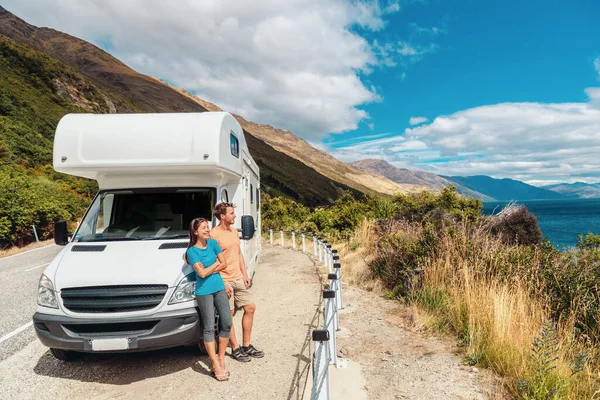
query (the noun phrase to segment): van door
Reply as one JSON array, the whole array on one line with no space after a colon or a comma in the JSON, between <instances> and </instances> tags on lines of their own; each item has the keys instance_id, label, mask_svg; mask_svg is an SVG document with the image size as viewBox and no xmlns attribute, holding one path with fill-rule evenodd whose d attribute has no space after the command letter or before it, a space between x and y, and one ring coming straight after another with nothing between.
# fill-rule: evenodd
<instances>
[{"instance_id":1,"label":"van door","mask_svg":"<svg viewBox=\"0 0 600 400\"><path fill-rule=\"evenodd\" d=\"M259 184L259 178L245 158L244 159L243 165L244 195L244 210L243 215L249 215L253 217L255 225L257 231L252 239L243 241L245 242L244 255L248 270L252 273L258 261L258 257L260 249L261 232L259 230L257 206L259 202L257 195Z\"/></svg>"}]
</instances>

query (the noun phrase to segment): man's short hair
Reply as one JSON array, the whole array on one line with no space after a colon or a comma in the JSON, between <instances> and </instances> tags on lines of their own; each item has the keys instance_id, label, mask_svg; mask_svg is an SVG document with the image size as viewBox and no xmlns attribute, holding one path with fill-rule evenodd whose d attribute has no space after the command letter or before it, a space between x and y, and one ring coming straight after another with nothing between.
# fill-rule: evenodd
<instances>
[{"instance_id":1,"label":"man's short hair","mask_svg":"<svg viewBox=\"0 0 600 400\"><path fill-rule=\"evenodd\" d=\"M216 204L213 210L213 215L214 215L216 219L220 221L221 217L221 215L223 215L227 213L227 208L231 207L234 208L236 207L234 203L226 202L221 202Z\"/></svg>"}]
</instances>

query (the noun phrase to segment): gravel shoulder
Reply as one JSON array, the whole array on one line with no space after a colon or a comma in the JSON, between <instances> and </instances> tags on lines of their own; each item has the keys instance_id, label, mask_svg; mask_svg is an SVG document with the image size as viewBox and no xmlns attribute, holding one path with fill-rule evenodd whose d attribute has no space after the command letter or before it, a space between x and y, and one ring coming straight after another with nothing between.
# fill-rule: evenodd
<instances>
[{"instance_id":1,"label":"gravel shoulder","mask_svg":"<svg viewBox=\"0 0 600 400\"><path fill-rule=\"evenodd\" d=\"M501 398L495 392L495 385L493 379L488 373L464 365L455 345L439 339L426 336L413 328L410 311L396 301L387 300L375 294L353 286L345 286L343 291L344 299L344 308L340 313L340 330L337 337L338 351L345 353L347 358L360 364L365 381L365 389L368 399L416 399L420 400L441 399L480 399Z\"/></svg>"},{"instance_id":2,"label":"gravel shoulder","mask_svg":"<svg viewBox=\"0 0 600 400\"><path fill-rule=\"evenodd\" d=\"M37 399L41 397L68 399L152 399L168 397L182 399L202 398L253 399L300 399L310 371L310 358L312 347L309 334L316 326L320 301L320 287L314 264L306 255L277 247L264 246L262 260L254 278L254 293L257 306L253 335L253 344L267 353L263 359L254 359L246 364L227 359L232 378L226 382L218 382L209 376L209 360L192 348L179 348L152 352L125 354L102 354L86 355L78 362L66 363L55 360L44 346L36 339L0 363L0 399ZM241 339L240 313L233 319Z\"/></svg>"}]
</instances>

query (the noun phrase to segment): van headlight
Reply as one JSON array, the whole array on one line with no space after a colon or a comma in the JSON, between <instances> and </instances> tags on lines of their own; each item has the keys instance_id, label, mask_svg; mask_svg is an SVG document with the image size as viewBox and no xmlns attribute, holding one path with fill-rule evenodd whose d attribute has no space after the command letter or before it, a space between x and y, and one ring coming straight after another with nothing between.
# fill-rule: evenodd
<instances>
[{"instance_id":1,"label":"van headlight","mask_svg":"<svg viewBox=\"0 0 600 400\"><path fill-rule=\"evenodd\" d=\"M45 275L43 273L39 281L38 292L38 296L37 301L38 305L51 308L58 308L58 304L53 284L49 278Z\"/></svg>"},{"instance_id":2,"label":"van headlight","mask_svg":"<svg viewBox=\"0 0 600 400\"><path fill-rule=\"evenodd\" d=\"M183 278L179 284L171 297L168 304L175 304L193 300L195 299L195 286L196 284L195 273L191 273Z\"/></svg>"}]
</instances>

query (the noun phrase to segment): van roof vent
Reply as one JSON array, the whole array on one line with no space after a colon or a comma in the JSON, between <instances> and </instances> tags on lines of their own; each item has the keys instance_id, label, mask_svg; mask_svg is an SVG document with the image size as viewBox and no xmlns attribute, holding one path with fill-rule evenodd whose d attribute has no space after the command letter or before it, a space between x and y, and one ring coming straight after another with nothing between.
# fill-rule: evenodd
<instances>
[{"instance_id":1,"label":"van roof vent","mask_svg":"<svg viewBox=\"0 0 600 400\"><path fill-rule=\"evenodd\" d=\"M107 245L74 245L71 250L73 252L101 252L105 250L106 246Z\"/></svg>"},{"instance_id":2,"label":"van roof vent","mask_svg":"<svg viewBox=\"0 0 600 400\"><path fill-rule=\"evenodd\" d=\"M188 244L188 242L172 242L170 243L163 243L159 248L159 250L168 249L174 249L187 248Z\"/></svg>"}]
</instances>

